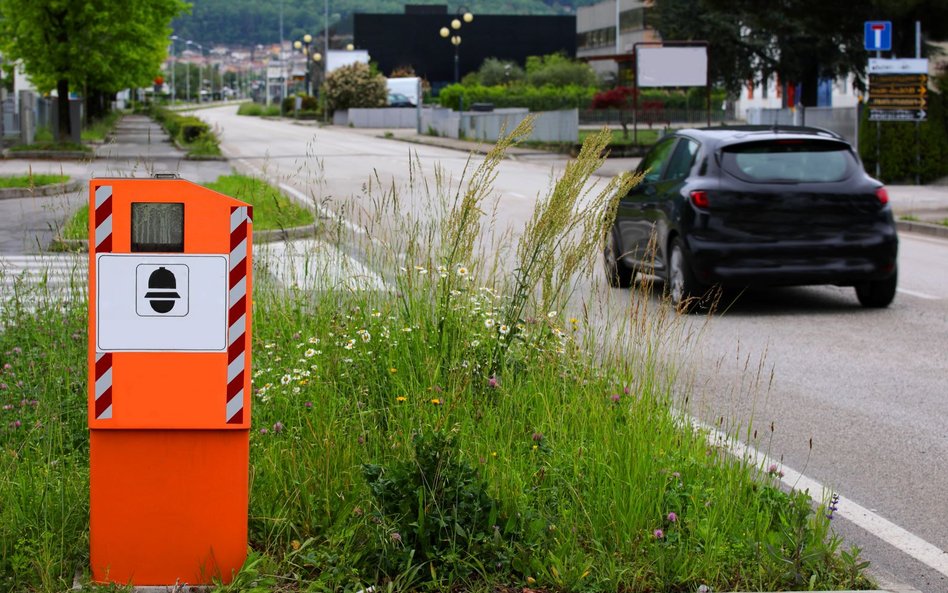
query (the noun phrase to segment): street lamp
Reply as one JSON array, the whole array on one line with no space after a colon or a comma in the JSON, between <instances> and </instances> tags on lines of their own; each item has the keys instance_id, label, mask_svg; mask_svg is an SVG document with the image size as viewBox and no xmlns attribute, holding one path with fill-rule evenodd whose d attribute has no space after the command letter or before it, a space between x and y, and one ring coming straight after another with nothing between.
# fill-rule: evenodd
<instances>
[{"instance_id":1,"label":"street lamp","mask_svg":"<svg viewBox=\"0 0 948 593\"><path fill-rule=\"evenodd\" d=\"M171 79L172 83L171 88L171 102L173 106L175 103L176 96L175 73L176 68L175 53L175 42L180 38L176 35L172 35L170 38L171 42Z\"/></svg>"},{"instance_id":2,"label":"street lamp","mask_svg":"<svg viewBox=\"0 0 948 593\"><path fill-rule=\"evenodd\" d=\"M318 52L314 52L312 47L313 37L309 34L305 34L301 40L296 40L293 45L295 49L302 52L305 57L305 82L307 95L313 96L311 80L311 69L312 63L319 63L322 59L322 55Z\"/></svg>"},{"instance_id":3,"label":"street lamp","mask_svg":"<svg viewBox=\"0 0 948 593\"><path fill-rule=\"evenodd\" d=\"M459 47L461 43L461 37L459 33L452 34L452 30L458 33L463 23L471 23L474 17L472 13L462 6L458 9L457 18L452 19L450 23L450 28L447 26L440 28L440 36L449 40L454 47L454 82L459 83Z\"/></svg>"},{"instance_id":4,"label":"street lamp","mask_svg":"<svg viewBox=\"0 0 948 593\"><path fill-rule=\"evenodd\" d=\"M198 102L201 102L201 90L203 87L203 47L202 45L191 40L187 40L185 45L193 45L199 49L201 58L199 62ZM187 91L189 101L191 97L190 88L190 68L191 62L189 59L188 64Z\"/></svg>"}]
</instances>

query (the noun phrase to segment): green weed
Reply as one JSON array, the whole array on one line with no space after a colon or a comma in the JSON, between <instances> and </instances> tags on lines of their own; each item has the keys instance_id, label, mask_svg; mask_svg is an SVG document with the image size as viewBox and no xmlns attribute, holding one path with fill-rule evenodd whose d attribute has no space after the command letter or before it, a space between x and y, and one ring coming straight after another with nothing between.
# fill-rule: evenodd
<instances>
[{"instance_id":1,"label":"green weed","mask_svg":"<svg viewBox=\"0 0 948 593\"><path fill-rule=\"evenodd\" d=\"M62 184L66 183L71 178L67 175L45 174L36 174L30 173L26 175L8 175L0 176L0 188L25 188L32 189L39 186Z\"/></svg>"}]
</instances>

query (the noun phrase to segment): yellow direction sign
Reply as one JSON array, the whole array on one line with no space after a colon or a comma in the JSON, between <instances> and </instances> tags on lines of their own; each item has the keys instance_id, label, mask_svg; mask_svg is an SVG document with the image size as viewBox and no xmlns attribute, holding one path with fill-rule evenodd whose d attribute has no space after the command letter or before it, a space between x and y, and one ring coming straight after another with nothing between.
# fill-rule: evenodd
<instances>
[{"instance_id":1,"label":"yellow direction sign","mask_svg":"<svg viewBox=\"0 0 948 593\"><path fill-rule=\"evenodd\" d=\"M909 74L870 74L869 81L869 95L868 106L876 112L887 110L897 110L901 112L924 112L927 107L927 86L928 78L927 74L913 73Z\"/></svg>"}]
</instances>

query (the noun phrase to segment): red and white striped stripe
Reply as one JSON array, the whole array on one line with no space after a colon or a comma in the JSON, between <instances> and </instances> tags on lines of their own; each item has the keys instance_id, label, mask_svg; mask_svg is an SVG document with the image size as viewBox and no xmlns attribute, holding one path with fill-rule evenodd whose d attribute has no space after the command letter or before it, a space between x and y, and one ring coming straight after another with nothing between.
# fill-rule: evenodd
<instances>
[{"instance_id":1,"label":"red and white striped stripe","mask_svg":"<svg viewBox=\"0 0 948 593\"><path fill-rule=\"evenodd\" d=\"M96 352L95 375L95 395L94 418L99 420L112 418L112 353Z\"/></svg>"},{"instance_id":2,"label":"red and white striped stripe","mask_svg":"<svg viewBox=\"0 0 948 593\"><path fill-rule=\"evenodd\" d=\"M112 186L98 186L95 190L95 223L94 252L112 252L112 206L113 202L112 197Z\"/></svg>"},{"instance_id":3,"label":"red and white striped stripe","mask_svg":"<svg viewBox=\"0 0 948 593\"><path fill-rule=\"evenodd\" d=\"M248 268L247 249L247 240L252 213L252 209L247 207L232 207L230 222L229 294L228 327L228 353L227 392L225 420L227 424L243 424L246 349L247 293Z\"/></svg>"},{"instance_id":4,"label":"red and white striped stripe","mask_svg":"<svg viewBox=\"0 0 948 593\"><path fill-rule=\"evenodd\" d=\"M113 191L112 186L104 186L95 187L95 205L94 212L95 230L93 251L99 253L107 253L112 252L112 225ZM97 351L95 367L95 393L94 418L100 420L112 418L112 354Z\"/></svg>"}]
</instances>

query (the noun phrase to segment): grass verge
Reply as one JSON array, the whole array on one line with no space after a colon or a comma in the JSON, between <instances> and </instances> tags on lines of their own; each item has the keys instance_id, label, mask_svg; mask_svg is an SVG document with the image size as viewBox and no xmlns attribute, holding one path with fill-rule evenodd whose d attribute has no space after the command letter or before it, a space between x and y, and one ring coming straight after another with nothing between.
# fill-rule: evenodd
<instances>
[{"instance_id":1,"label":"grass verge","mask_svg":"<svg viewBox=\"0 0 948 593\"><path fill-rule=\"evenodd\" d=\"M0 188L33 188L39 186L61 184L65 183L71 178L67 175L55 174L34 174L30 173L25 175L8 175L0 176Z\"/></svg>"},{"instance_id":2,"label":"grass verge","mask_svg":"<svg viewBox=\"0 0 948 593\"><path fill-rule=\"evenodd\" d=\"M589 279L617 205L633 180L624 175L591 193L588 188L607 138L592 139L540 203L515 244L498 256L485 256L482 241L502 219L489 216L492 183L509 141L504 139L458 186L440 177L433 184L415 175L407 189L368 183L366 202L380 206L358 232L340 226L337 246L363 254L371 269L379 270L385 286L375 290L335 289L313 253L313 286L278 287L261 274L254 297L253 429L251 433L250 559L225 591L359 591L371 585L387 591L657 591L827 589L868 587L857 551L844 552L831 527L832 506L814 505L807 493L781 491L776 480L780 468L758 468L732 456L700 430L692 430L672 407L675 369L663 356L690 338L669 308L633 291L617 314L604 301L618 291L583 292L578 314L567 313L581 280ZM15 293L4 309L5 332L0 333L3 417L0 437L0 570L10 590L65 590L76 566L88 566L87 503L84 304L80 298L48 307Z\"/></svg>"},{"instance_id":3,"label":"grass verge","mask_svg":"<svg viewBox=\"0 0 948 593\"><path fill-rule=\"evenodd\" d=\"M221 153L217 133L206 123L193 115L182 115L156 104L149 104L144 108L146 113L161 125L176 142L186 149L188 157L220 157Z\"/></svg>"},{"instance_id":4,"label":"grass verge","mask_svg":"<svg viewBox=\"0 0 948 593\"><path fill-rule=\"evenodd\" d=\"M254 207L254 230L267 230L282 229L312 224L315 220L313 211L290 199L277 189L260 179L237 174L220 177L217 181L205 185L208 188L249 203ZM88 238L88 205L82 207L66 221L62 231L63 238L70 240L82 240Z\"/></svg>"},{"instance_id":5,"label":"grass verge","mask_svg":"<svg viewBox=\"0 0 948 593\"><path fill-rule=\"evenodd\" d=\"M279 117L281 114L280 106L275 104L271 105L262 105L252 102L240 104L237 115L256 116Z\"/></svg>"},{"instance_id":6,"label":"grass verge","mask_svg":"<svg viewBox=\"0 0 948 593\"><path fill-rule=\"evenodd\" d=\"M68 142L59 142L49 141L47 142L36 142L33 144L20 144L12 146L8 149L12 152L30 152L34 151L53 152L77 152L90 153L94 152L91 148L85 145Z\"/></svg>"},{"instance_id":7,"label":"grass verge","mask_svg":"<svg viewBox=\"0 0 948 593\"><path fill-rule=\"evenodd\" d=\"M83 142L104 142L106 138L112 131L115 127L118 121L123 115L121 111L113 110L108 113L103 117L96 120L90 125L84 128L81 133L81 138Z\"/></svg>"},{"instance_id":8,"label":"grass verge","mask_svg":"<svg viewBox=\"0 0 948 593\"><path fill-rule=\"evenodd\" d=\"M651 146L657 141L661 134L660 130L648 128L639 128L637 132L637 139L634 139L634 135L630 125L627 136L620 127L620 129L610 129L609 146ZM594 136L599 132L591 130L579 130L579 143L585 142L587 138Z\"/></svg>"}]
</instances>

